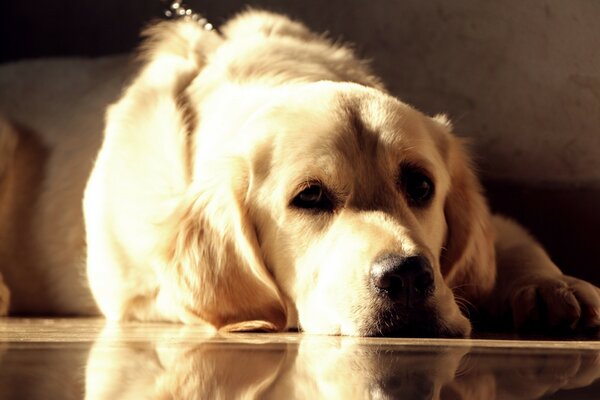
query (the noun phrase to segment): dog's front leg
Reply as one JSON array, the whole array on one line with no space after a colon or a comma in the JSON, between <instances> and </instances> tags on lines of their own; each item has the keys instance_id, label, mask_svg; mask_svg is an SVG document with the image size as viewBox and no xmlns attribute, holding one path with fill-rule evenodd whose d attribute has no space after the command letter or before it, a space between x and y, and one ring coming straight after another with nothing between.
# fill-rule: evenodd
<instances>
[{"instance_id":1,"label":"dog's front leg","mask_svg":"<svg viewBox=\"0 0 600 400\"><path fill-rule=\"evenodd\" d=\"M533 331L548 334L558 334L572 332L591 332L597 335L600 330L600 289L585 281L563 274L539 244L519 225L502 217L494 216L493 221L497 236L495 244L497 261L497 279L495 287L487 301L487 307L493 316L507 316L511 318L515 328L520 331Z\"/></svg>"}]
</instances>

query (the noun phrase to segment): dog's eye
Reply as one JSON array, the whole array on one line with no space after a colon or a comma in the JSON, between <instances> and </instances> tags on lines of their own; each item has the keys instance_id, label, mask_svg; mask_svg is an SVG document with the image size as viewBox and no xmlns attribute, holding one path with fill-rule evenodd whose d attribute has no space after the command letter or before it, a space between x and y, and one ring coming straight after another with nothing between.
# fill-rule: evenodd
<instances>
[{"instance_id":1,"label":"dog's eye","mask_svg":"<svg viewBox=\"0 0 600 400\"><path fill-rule=\"evenodd\" d=\"M418 168L407 167L403 169L401 179L402 188L411 205L416 207L425 206L434 195L434 185L430 178Z\"/></svg>"},{"instance_id":2,"label":"dog's eye","mask_svg":"<svg viewBox=\"0 0 600 400\"><path fill-rule=\"evenodd\" d=\"M320 184L312 183L295 196L292 201L292 205L298 208L322 211L328 211L333 210L333 204L323 188Z\"/></svg>"}]
</instances>

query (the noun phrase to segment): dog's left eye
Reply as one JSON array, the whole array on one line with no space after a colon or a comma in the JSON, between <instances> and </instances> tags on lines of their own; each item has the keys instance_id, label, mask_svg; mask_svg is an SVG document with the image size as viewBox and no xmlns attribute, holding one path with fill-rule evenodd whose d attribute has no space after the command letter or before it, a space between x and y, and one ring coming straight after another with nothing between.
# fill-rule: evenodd
<instances>
[{"instance_id":1,"label":"dog's left eye","mask_svg":"<svg viewBox=\"0 0 600 400\"><path fill-rule=\"evenodd\" d=\"M292 205L297 208L321 211L329 211L333 210L333 203L325 192L323 188L320 184L312 183L295 196L292 201Z\"/></svg>"}]
</instances>

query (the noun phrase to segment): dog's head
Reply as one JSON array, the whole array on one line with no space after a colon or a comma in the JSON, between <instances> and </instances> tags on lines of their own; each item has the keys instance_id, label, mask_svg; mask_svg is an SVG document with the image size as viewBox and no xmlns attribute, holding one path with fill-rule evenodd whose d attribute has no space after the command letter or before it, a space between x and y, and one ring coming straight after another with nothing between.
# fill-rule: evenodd
<instances>
[{"instance_id":1,"label":"dog's head","mask_svg":"<svg viewBox=\"0 0 600 400\"><path fill-rule=\"evenodd\" d=\"M453 290L457 284L470 299L494 283L494 255L488 210L461 142L451 134L449 124L442 118L429 118L381 91L347 83L319 82L244 93L244 111L233 111L223 106L204 111L198 132L192 166L193 185L176 221L170 260L178 269L187 308L218 327L279 329L297 327L307 332L354 335L396 335L467 336L471 326L460 310Z\"/></svg>"}]
</instances>

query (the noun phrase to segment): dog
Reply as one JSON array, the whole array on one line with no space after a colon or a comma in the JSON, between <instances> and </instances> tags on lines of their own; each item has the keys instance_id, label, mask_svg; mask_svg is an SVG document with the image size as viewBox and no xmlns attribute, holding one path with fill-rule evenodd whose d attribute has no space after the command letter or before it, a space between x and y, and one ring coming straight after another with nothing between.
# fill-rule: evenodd
<instances>
[{"instance_id":1,"label":"dog","mask_svg":"<svg viewBox=\"0 0 600 400\"><path fill-rule=\"evenodd\" d=\"M230 331L276 331L291 330L330 335L468 337L473 321L490 319L547 333L597 331L600 326L600 288L562 273L542 248L519 224L490 212L466 145L452 133L452 125L445 116L429 117L390 95L378 77L348 48L315 33L290 17L249 9L226 22L219 33L187 20L161 22L149 29L137 63L118 56L94 60L48 60L2 66L0 86L8 89L0 99L0 265L3 277L0 304L4 314L103 315L110 320L173 321Z\"/></svg>"}]
</instances>

